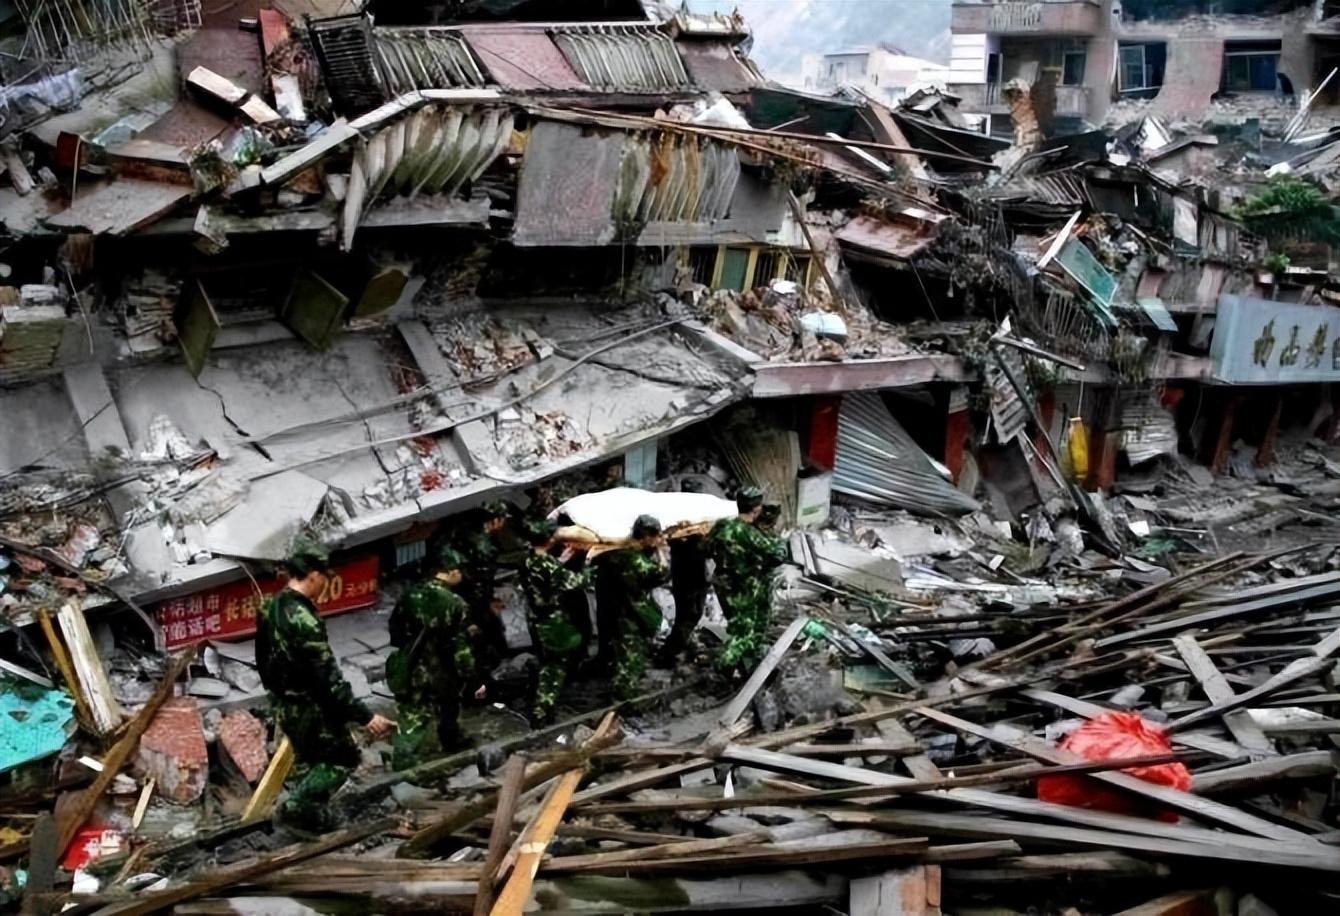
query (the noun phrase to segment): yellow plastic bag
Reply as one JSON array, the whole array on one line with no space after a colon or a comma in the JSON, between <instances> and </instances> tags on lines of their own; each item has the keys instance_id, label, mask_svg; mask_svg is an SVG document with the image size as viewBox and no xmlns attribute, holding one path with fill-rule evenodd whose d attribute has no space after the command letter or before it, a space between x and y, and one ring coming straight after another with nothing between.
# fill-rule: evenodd
<instances>
[{"instance_id":1,"label":"yellow plastic bag","mask_svg":"<svg viewBox=\"0 0 1340 916\"><path fill-rule=\"evenodd\" d=\"M1069 469L1072 479L1077 482L1081 482L1087 478L1089 471L1089 450L1087 430L1081 417L1073 417L1068 421L1067 436L1067 447Z\"/></svg>"}]
</instances>

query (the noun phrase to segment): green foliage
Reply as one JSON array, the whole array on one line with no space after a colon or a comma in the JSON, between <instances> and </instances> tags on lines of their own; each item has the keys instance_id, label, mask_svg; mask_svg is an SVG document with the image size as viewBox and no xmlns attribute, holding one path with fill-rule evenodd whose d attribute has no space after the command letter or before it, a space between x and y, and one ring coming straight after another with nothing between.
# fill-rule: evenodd
<instances>
[{"instance_id":1,"label":"green foliage","mask_svg":"<svg viewBox=\"0 0 1340 916\"><path fill-rule=\"evenodd\" d=\"M1253 231L1271 240L1340 241L1340 218L1327 195L1317 186L1290 176L1281 176L1271 180L1267 186L1247 200L1238 208L1236 215Z\"/></svg>"},{"instance_id":2,"label":"green foliage","mask_svg":"<svg viewBox=\"0 0 1340 916\"><path fill-rule=\"evenodd\" d=\"M1280 275L1286 272L1291 262L1289 256L1281 252L1272 252L1263 261L1264 268L1271 273L1276 275Z\"/></svg>"}]
</instances>

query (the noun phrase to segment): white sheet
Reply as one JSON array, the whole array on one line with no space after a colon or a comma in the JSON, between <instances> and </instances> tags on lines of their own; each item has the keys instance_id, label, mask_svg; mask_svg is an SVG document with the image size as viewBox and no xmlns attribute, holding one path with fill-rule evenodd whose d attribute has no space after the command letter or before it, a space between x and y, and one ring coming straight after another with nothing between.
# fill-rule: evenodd
<instances>
[{"instance_id":1,"label":"white sheet","mask_svg":"<svg viewBox=\"0 0 1340 916\"><path fill-rule=\"evenodd\" d=\"M735 502L708 494L675 492L652 492L634 488L620 487L576 496L555 509L550 518L565 514L577 525L590 529L603 540L615 541L628 538L637 516L646 514L657 518L665 530L678 525L712 522L735 515L737 511Z\"/></svg>"}]
</instances>

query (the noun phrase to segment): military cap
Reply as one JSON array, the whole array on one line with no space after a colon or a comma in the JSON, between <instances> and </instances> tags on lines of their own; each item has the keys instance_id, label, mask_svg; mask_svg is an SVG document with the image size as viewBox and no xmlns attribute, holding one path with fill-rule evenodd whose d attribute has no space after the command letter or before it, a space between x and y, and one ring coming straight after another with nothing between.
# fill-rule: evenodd
<instances>
[{"instance_id":1,"label":"military cap","mask_svg":"<svg viewBox=\"0 0 1340 916\"><path fill-rule=\"evenodd\" d=\"M505 501L496 499L485 502L481 508L487 518L506 518L510 516L511 512L511 506Z\"/></svg>"},{"instance_id":2,"label":"military cap","mask_svg":"<svg viewBox=\"0 0 1340 916\"><path fill-rule=\"evenodd\" d=\"M653 516L644 514L640 516L635 520L632 531L632 538L637 539L662 533L662 526L658 519Z\"/></svg>"},{"instance_id":3,"label":"military cap","mask_svg":"<svg viewBox=\"0 0 1340 916\"><path fill-rule=\"evenodd\" d=\"M451 546L444 546L438 554L438 572L449 572L453 570L459 570L465 573L467 561L463 554Z\"/></svg>"},{"instance_id":4,"label":"military cap","mask_svg":"<svg viewBox=\"0 0 1340 916\"><path fill-rule=\"evenodd\" d=\"M739 490L736 497L736 504L740 512L748 512L763 505L764 497L762 490L755 486L746 486Z\"/></svg>"},{"instance_id":5,"label":"military cap","mask_svg":"<svg viewBox=\"0 0 1340 916\"><path fill-rule=\"evenodd\" d=\"M542 544L552 540L558 529L556 522L548 519L535 519L527 522L524 528L524 535L529 544L535 545Z\"/></svg>"},{"instance_id":6,"label":"military cap","mask_svg":"<svg viewBox=\"0 0 1340 916\"><path fill-rule=\"evenodd\" d=\"M325 547L311 537L300 535L294 538L284 565L293 576L303 577L314 571L326 571L330 566L330 556Z\"/></svg>"}]
</instances>

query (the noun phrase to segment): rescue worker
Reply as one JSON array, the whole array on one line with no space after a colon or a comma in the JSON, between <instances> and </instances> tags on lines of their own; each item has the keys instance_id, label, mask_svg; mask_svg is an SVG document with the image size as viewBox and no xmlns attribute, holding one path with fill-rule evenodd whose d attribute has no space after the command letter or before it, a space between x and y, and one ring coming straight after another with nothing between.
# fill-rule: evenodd
<instances>
[{"instance_id":1,"label":"rescue worker","mask_svg":"<svg viewBox=\"0 0 1340 916\"><path fill-rule=\"evenodd\" d=\"M662 614L650 592L666 580L668 572L660 558L660 550L664 543L660 522L651 515L637 517L631 532L632 544L603 557L597 568L597 587L611 603L609 609L613 627L613 686L616 699L629 699L636 696L648 662L649 646L659 630Z\"/></svg>"},{"instance_id":2,"label":"rescue worker","mask_svg":"<svg viewBox=\"0 0 1340 916\"><path fill-rule=\"evenodd\" d=\"M786 558L785 543L779 538L762 530L755 525L763 510L763 494L757 487L746 487L737 494L737 515L717 522L707 537L707 553L715 562L714 587L727 623L728 638L717 659L719 669L726 673L752 670L764 654L772 613L772 573Z\"/></svg>"},{"instance_id":3,"label":"rescue worker","mask_svg":"<svg viewBox=\"0 0 1340 916\"><path fill-rule=\"evenodd\" d=\"M704 612L709 585L709 580L703 535L695 534L676 538L670 541L671 592L674 599L675 613L671 631L661 652L661 663L671 666L689 646ZM681 492L702 493L702 484L691 478L685 478L680 485Z\"/></svg>"},{"instance_id":4,"label":"rescue worker","mask_svg":"<svg viewBox=\"0 0 1340 916\"><path fill-rule=\"evenodd\" d=\"M507 652L504 627L501 616L493 607L495 593L501 537L510 513L507 503L496 499L487 503L471 516L449 541L449 546L460 555L462 580L456 590L469 607L469 623L477 635L474 639L476 674L481 681L487 681Z\"/></svg>"},{"instance_id":5,"label":"rescue worker","mask_svg":"<svg viewBox=\"0 0 1340 916\"><path fill-rule=\"evenodd\" d=\"M297 764L290 778L295 782L280 811L281 818L299 830L320 831L330 828L329 802L360 762L360 753L350 733L351 725L361 725L375 740L389 735L397 723L373 712L355 697L332 652L325 627L314 603L327 584L330 563L327 551L314 541L299 537L284 565L289 579L285 587L262 603L257 622L256 658L259 675L270 696L270 706L276 721L293 746Z\"/></svg>"},{"instance_id":6,"label":"rescue worker","mask_svg":"<svg viewBox=\"0 0 1340 916\"><path fill-rule=\"evenodd\" d=\"M590 578L589 571L577 572L570 569L552 553L557 526L552 520L529 527L526 533L531 548L521 568L521 585L527 601L531 633L541 661L532 707L533 720L536 724L549 722L563 685L584 654L585 642L580 618L589 618L586 592Z\"/></svg>"},{"instance_id":7,"label":"rescue worker","mask_svg":"<svg viewBox=\"0 0 1340 916\"><path fill-rule=\"evenodd\" d=\"M398 703L399 731L393 743L392 765L395 770L406 769L434 756L434 751L450 752L462 745L459 718L462 688L476 672L467 603L453 590L461 584L465 559L452 548L443 549L435 576L413 586L398 599L388 625L394 651L387 659L387 681ZM482 700L485 688L481 686L472 693Z\"/></svg>"}]
</instances>

